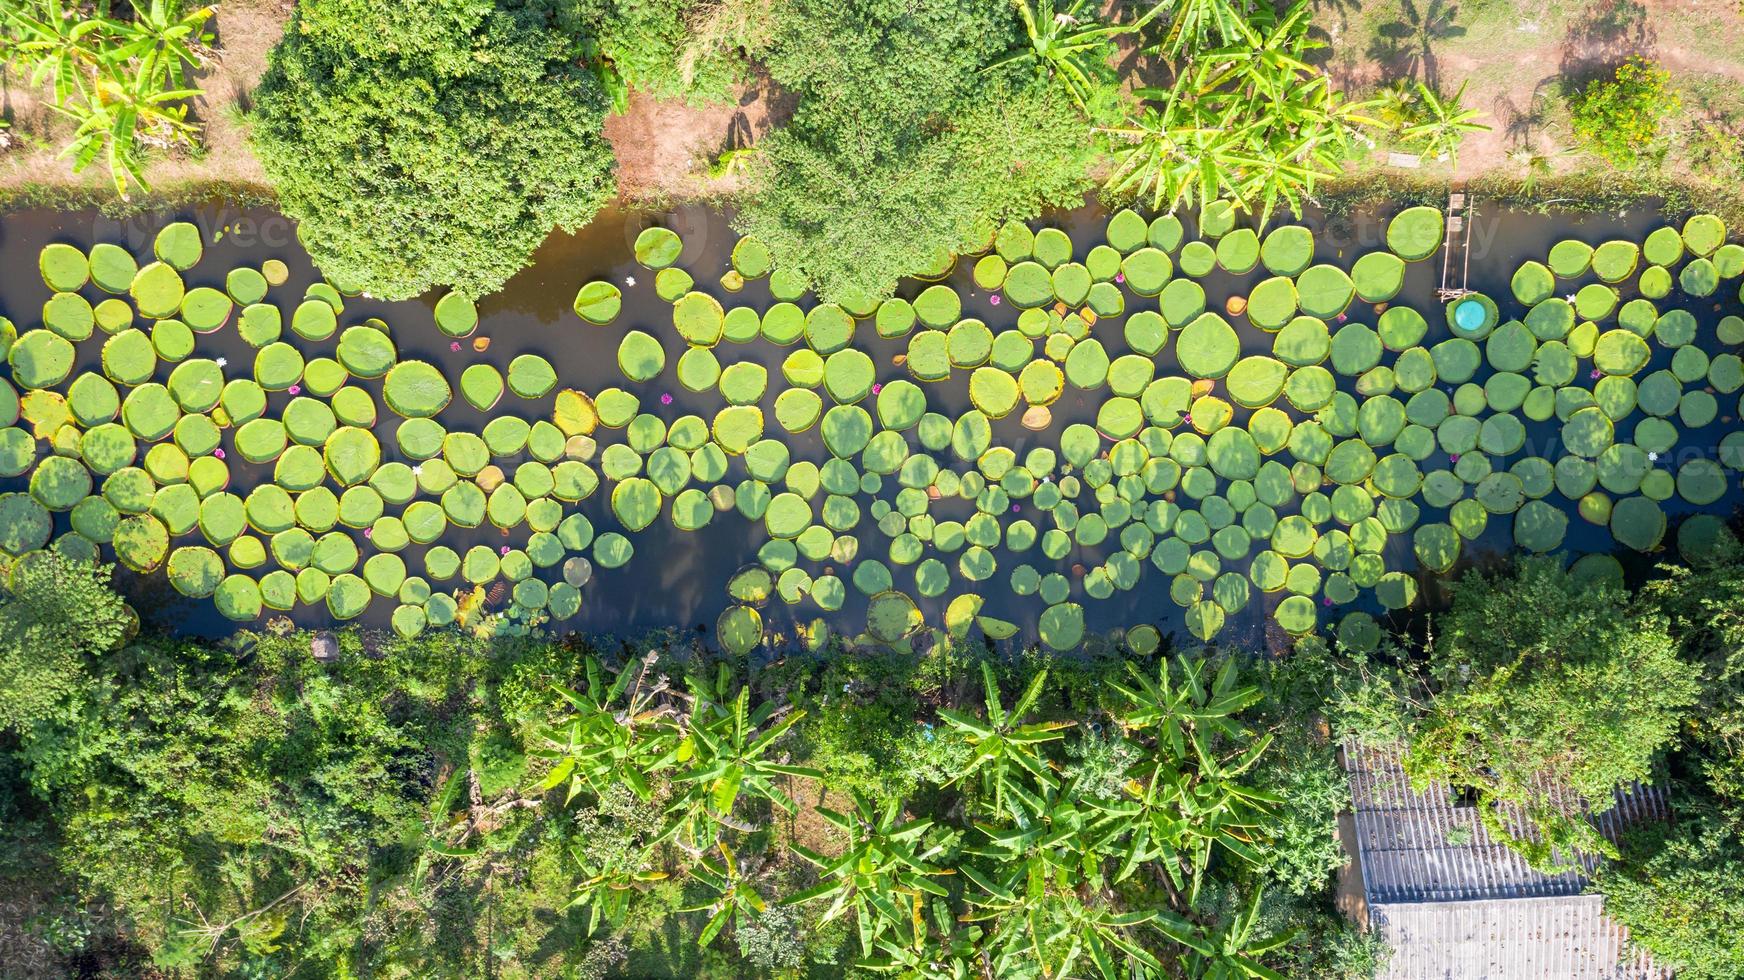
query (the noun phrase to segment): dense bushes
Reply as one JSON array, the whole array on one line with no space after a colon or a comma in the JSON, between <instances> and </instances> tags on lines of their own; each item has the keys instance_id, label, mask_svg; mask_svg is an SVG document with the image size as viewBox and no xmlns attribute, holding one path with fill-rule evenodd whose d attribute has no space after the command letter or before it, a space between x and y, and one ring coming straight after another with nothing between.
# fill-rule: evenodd
<instances>
[{"instance_id":1,"label":"dense bushes","mask_svg":"<svg viewBox=\"0 0 1744 980\"><path fill-rule=\"evenodd\" d=\"M825 298L887 295L901 276L927 264L932 257L987 243L999 219L1032 217L1048 206L1074 204L1083 192L1094 147L1089 124L1062 88L1016 66L983 71L1019 40L1017 17L1004 3L964 4L943 0L912 3L889 0L796 0L777 8L773 42L764 57L771 76L800 99L791 124L764 142L753 173L755 188L738 216L740 229L766 242L779 263L802 272Z\"/></svg>"},{"instance_id":2,"label":"dense bushes","mask_svg":"<svg viewBox=\"0 0 1744 980\"><path fill-rule=\"evenodd\" d=\"M1632 166L1663 151L1661 128L1666 117L1679 109L1681 99L1669 86L1670 74L1647 59L1636 56L1619 65L1611 78L1594 80L1583 86L1570 97L1570 106L1574 135L1588 148L1615 166Z\"/></svg>"},{"instance_id":3,"label":"dense bushes","mask_svg":"<svg viewBox=\"0 0 1744 980\"><path fill-rule=\"evenodd\" d=\"M1680 655L1665 616L1654 609L1634 609L1621 587L1579 578L1558 559L1526 559L1514 570L1497 576L1468 575L1457 588L1452 610L1436 622L1438 635L1430 654L1430 669L1437 686L1436 697L1412 735L1406 766L1416 779L1439 779L1476 790L1490 833L1505 839L1509 834L1493 805L1513 804L1523 808L1542 836L1535 843L1519 842L1538 862L1549 861L1552 846L1573 844L1595 852L1606 848L1584 819L1564 815L1554 796L1555 788L1568 789L1603 808L1616 785L1650 778L1653 764L1672 741L1684 712L1695 699L1698 682Z\"/></svg>"},{"instance_id":4,"label":"dense bushes","mask_svg":"<svg viewBox=\"0 0 1744 980\"><path fill-rule=\"evenodd\" d=\"M1679 976L1699 979L1744 976L1744 553L1734 548L1693 569L1676 569L1644 590L1645 598L1667 614L1674 635L1703 682L1700 701L1684 721L1684 739L1669 761L1675 820L1638 827L1623 842L1621 860L1606 866L1597 883L1610 914L1629 926L1633 940L1651 949L1661 963L1677 968Z\"/></svg>"},{"instance_id":5,"label":"dense bushes","mask_svg":"<svg viewBox=\"0 0 1744 980\"><path fill-rule=\"evenodd\" d=\"M389 8L343 0L301 3L257 93L253 135L257 151L311 254L328 277L382 298L405 298L442 284L474 296L493 291L520 268L552 228L574 228L589 219L613 191L611 150L599 134L606 102L595 77L578 65L579 41L555 28L555 13L541 0L481 3L476 0L432 0Z\"/></svg>"},{"instance_id":6,"label":"dense bushes","mask_svg":"<svg viewBox=\"0 0 1744 980\"><path fill-rule=\"evenodd\" d=\"M1310 964L1320 977L1363 949L1327 905L1331 824L1342 782L1329 754L1299 722L1314 706L1273 702L1310 686L1264 677L1264 690L1241 686L1234 661L1165 660L1127 670L1116 658L1024 658L1027 664L863 655L789 659L746 674L672 634L633 648L584 648L537 640L485 647L451 633L404 642L344 632L336 665L310 659L307 635L285 629L214 645L154 636L80 661L67 691L0 735L6 796L26 801L7 825L9 855L47 846L84 895L115 910L115 928L159 969L176 975L373 976L841 975L855 960L913 955L1012 963L1040 954L1093 972L1074 930L1091 928L1110 957L1180 959L1174 937L1230 937L1238 928L1252 957ZM883 914L871 879L839 892L830 863L851 840L829 825L877 827L886 806L903 801L897 824L928 827L913 840L928 873L922 924ZM1033 921L1003 898L1026 862L1051 869ZM1036 820L1064 827L1094 818L1099 832L1026 843L1008 834ZM1193 792L1229 797L1177 824L1161 820ZM1317 939L1274 954L1266 940L1300 926ZM1171 748L1165 732L1177 725L1197 747Z\"/></svg>"}]
</instances>

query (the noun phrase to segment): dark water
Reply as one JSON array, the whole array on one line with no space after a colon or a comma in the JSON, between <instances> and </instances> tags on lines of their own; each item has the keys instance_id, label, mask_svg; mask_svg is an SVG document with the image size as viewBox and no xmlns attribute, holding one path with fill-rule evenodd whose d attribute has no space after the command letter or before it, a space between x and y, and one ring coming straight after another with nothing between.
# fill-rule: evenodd
<instances>
[{"instance_id":1,"label":"dark water","mask_svg":"<svg viewBox=\"0 0 1744 980\"><path fill-rule=\"evenodd\" d=\"M388 322L401 359L418 358L442 367L457 395L438 420L450 431L478 431L495 414L548 418L551 399L529 401L506 395L488 417L457 396L463 368L483 360L502 369L519 353L539 353L556 368L562 386L593 392L619 384L641 395L642 409L670 421L688 413L710 418L720 404L718 393L691 394L672 377L680 347L671 331L670 305L654 294L654 275L633 261L631 243L652 222L676 229L686 242L681 266L726 305L770 306L766 279L729 294L718 283L735 239L723 214L699 204L660 214L608 211L575 235L554 235L502 291L479 304L487 352L476 353L469 338L456 353L431 322L435 296L393 304L352 296L340 318L341 329L375 316ZM56 240L84 248L106 240L147 256L156 230L171 220L193 221L206 232L206 258L185 276L189 286L223 287L226 271L278 257L290 266L291 279L268 296L285 311L285 337L310 357L331 354L339 336L312 343L289 333L289 313L319 276L296 241L292 224L273 212L212 205L117 222L89 212L26 211L0 217L0 311L24 330L36 325L48 291L35 271L40 247ZM634 632L647 627L711 625L727 603L725 580L768 539L759 523L727 511L698 532L680 532L663 519L633 537L636 556L622 569L596 569L579 614L556 627L591 632ZM1504 321L1525 313L1510 295L1509 278L1522 261L1542 258L1559 239L1640 241L1665 218L1645 207L1613 217L1480 212L1473 225L1469 285L1498 301ZM1080 548L1053 566L1035 550L1023 556L995 548L1000 570L980 586L957 579L945 598L919 601L930 623L938 624L949 595L984 588L985 613L1019 622L1030 636L1043 606L1038 597L1016 598L1006 585L1009 571L1025 560L1043 571L1094 568L1117 543L1113 534L1101 549ZM1184 632L1182 611L1168 596L1169 579L1146 562L1137 588L1099 601L1074 588L1092 630L1147 623ZM1387 213L1308 217L1317 241L1316 261L1348 267L1360 254L1383 247ZM149 618L192 632L219 634L235 629L204 600L182 599L159 574L130 583ZM1027 432L1013 415L994 424L994 443L1023 453L1035 445L1057 446L1058 433L1070 422L1092 420L1103 395L1067 387L1046 433ZM660 336L668 351L666 372L645 386L628 385L615 366L618 341L632 327ZM1430 323L1425 348L1449 336L1434 290L1442 277L1441 255L1407 266L1404 291L1392 303L1418 308ZM587 325L570 310L579 285L604 278L624 289L623 312L609 328ZM1737 427L1735 396L1721 396L1720 418L1702 430L1683 430L1678 448L1659 464L1673 466L1693 453L1712 455L1720 437ZM949 280L963 298L963 315L981 318L997 331L1015 321L1016 308L989 304L964 261ZM1247 608L1231 616L1221 637L1251 643L1263 640L1267 614L1284 595L1255 591ZM1081 261L1101 239L1107 213L1087 206L1043 221L1069 231ZM1565 548L1574 554L1612 550L1609 532L1579 519L1571 502L1554 493L1544 499L1571 514ZM1688 305L1703 326L1695 344L1717 354L1714 326L1723 313L1738 312L1735 283L1723 283L1717 296ZM199 338L197 355L227 358L229 376L248 371L254 352L229 328ZM1462 551L1462 566L1512 549L1512 518L1500 514ZM763 403L771 435L786 439L795 461L829 459L816 432L787 436L773 422L772 403L783 386L772 382ZM788 349L760 341L717 347L723 366L735 360L758 360L776 380ZM891 361L906 342L880 340L863 320L855 343L875 358L881 383L908 375ZM1239 278L1218 270L1200 280L1213 311L1269 274L1262 268ZM525 526L505 536L488 523L477 529L451 528L441 542L462 553L473 544L525 544ZM946 383L925 385L930 409L953 416L969 408L966 371ZM1516 458L1494 460L1497 471L1523 456L1559 457L1559 422L1528 423L1528 441ZM847 605L826 620L850 634L864 628L864 599L850 586ZM398 419L381 405L378 382L355 382L377 395L383 462L398 458L392 431ZM791 608L774 599L764 611L773 628L820 614L810 601ZM250 466L230 454L233 493L272 478L270 466ZM616 526L604 487L578 506L602 532ZM1389 570L1416 569L1409 534L1392 535L1386 556ZM1247 353L1270 353L1272 337L1233 317ZM964 520L974 511L971 501L945 499L929 510L938 520ZM886 540L863 516L860 556L884 558ZM1095 330L1112 358L1127 352L1116 320ZM1665 542L1673 544L1678 516L1696 509L1676 497L1661 504L1672 520ZM326 625L326 608L299 606L290 616L300 624ZM1730 495L1702 511L1731 515L1742 500L1734 473ZM361 622L384 626L395 603L377 598ZM424 546L413 544L401 552L411 575L421 574ZM1636 575L1656 559L1619 548L1618 555ZM1352 607L1382 612L1366 589L1357 604L1323 612L1323 623ZM79 343L82 370L95 368L100 340ZM1446 576L1418 576L1426 599L1433 603ZM1175 370L1172 344L1157 358L1159 378ZM1654 344L1654 362L1636 377L1669 364L1671 351ZM1375 313L1357 300L1348 317L1373 324ZM1675 291L1657 303L1662 311L1690 301ZM269 393L269 413L281 412L289 395ZM1128 295L1127 315L1157 304ZM928 284L905 280L900 293L911 298ZM1439 454L1422 462L1425 473L1449 465ZM1443 519L1446 513L1423 506L1422 523ZM726 482L742 479L742 463L734 461ZM897 588L906 588L912 577L896 567ZM1023 516L1046 528L1028 505ZM852 568L832 568L846 583ZM495 460L509 472L517 460ZM818 575L829 562L806 566Z\"/></svg>"}]
</instances>

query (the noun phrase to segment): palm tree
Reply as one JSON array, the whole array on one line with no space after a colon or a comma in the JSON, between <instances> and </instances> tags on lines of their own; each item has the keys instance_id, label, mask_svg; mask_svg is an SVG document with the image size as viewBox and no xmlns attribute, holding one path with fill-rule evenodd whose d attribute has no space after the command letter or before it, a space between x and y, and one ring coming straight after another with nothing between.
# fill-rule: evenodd
<instances>
[{"instance_id":1,"label":"palm tree","mask_svg":"<svg viewBox=\"0 0 1744 980\"><path fill-rule=\"evenodd\" d=\"M1464 83L1450 96L1444 97L1422 83L1417 83L1421 122L1404 129L1400 140L1409 145L1420 145L1422 155L1456 165L1458 148L1468 134L1490 130L1490 126L1475 122L1481 114L1478 110L1465 108L1461 102L1468 83Z\"/></svg>"}]
</instances>

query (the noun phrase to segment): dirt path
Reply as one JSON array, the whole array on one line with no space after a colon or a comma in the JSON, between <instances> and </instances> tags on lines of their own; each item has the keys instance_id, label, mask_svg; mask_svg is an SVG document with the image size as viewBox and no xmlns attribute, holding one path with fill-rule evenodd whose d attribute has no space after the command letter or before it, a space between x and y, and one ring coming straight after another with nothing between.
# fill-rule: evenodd
<instances>
[{"instance_id":1,"label":"dirt path","mask_svg":"<svg viewBox=\"0 0 1744 980\"><path fill-rule=\"evenodd\" d=\"M1561 104L1565 78L1579 86L1633 55L1647 56L1671 72L1673 87L1703 90L1721 82L1744 83L1744 61L1733 47L1744 31L1744 20L1733 0L1595 0L1515 6L1476 0L1463 5L1431 0L1323 0L1315 21L1332 43L1328 69L1339 88L1358 96L1393 80L1425 81L1449 93L1466 83L1465 105L1482 111L1491 130L1469 135L1459 150L1458 176L1468 178L1491 172L1519 175L1524 167L1509 156L1524 147L1548 158L1556 171L1576 166ZM1703 94L1698 114L1744 110L1735 85L1717 101Z\"/></svg>"},{"instance_id":2,"label":"dirt path","mask_svg":"<svg viewBox=\"0 0 1744 980\"><path fill-rule=\"evenodd\" d=\"M742 175L736 170L711 180L708 168L725 150L748 147L791 116L792 104L771 96L770 86L759 82L745 87L735 104L694 107L677 100L659 100L639 91L632 94L625 114L608 117L603 130L617 155L620 196L627 200L667 200L727 194L739 189Z\"/></svg>"},{"instance_id":3,"label":"dirt path","mask_svg":"<svg viewBox=\"0 0 1744 980\"><path fill-rule=\"evenodd\" d=\"M1497 0L1316 0L1315 24L1330 43L1326 67L1339 87L1357 96L1393 79L1427 80L1449 91L1467 82L1466 104L1483 112L1492 130L1469 136L1460 151L1458 177L1524 172L1510 156L1524 146L1548 159L1553 170L1568 170L1581 163L1571 152L1560 92L1566 78L1587 78L1636 53L1652 58L1671 71L1692 118L1744 120L1744 59L1735 48L1744 26L1735 0L1557 0L1522 6ZM626 114L607 118L604 132L617 154L621 197L630 202L668 201L733 193L742 179L735 173L711 180L707 169L723 150L748 145L785 120L793 109L760 84L748 87L735 104L694 106L633 93ZM159 190L213 183L266 187L263 171L247 145L243 111L294 6L294 0L222 0L217 18L218 50L196 110L204 126L204 151L156 159L148 172ZM27 187L103 191L108 177L98 165L75 177L57 151L66 124L10 78L2 94L18 133L36 142L0 153L0 193Z\"/></svg>"}]
</instances>

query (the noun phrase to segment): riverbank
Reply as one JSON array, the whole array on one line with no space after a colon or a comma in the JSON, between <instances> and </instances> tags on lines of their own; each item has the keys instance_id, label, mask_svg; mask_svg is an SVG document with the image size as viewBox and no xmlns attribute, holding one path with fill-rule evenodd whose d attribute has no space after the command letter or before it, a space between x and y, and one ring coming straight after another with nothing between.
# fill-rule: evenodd
<instances>
[{"instance_id":1,"label":"riverbank","mask_svg":"<svg viewBox=\"0 0 1744 980\"><path fill-rule=\"evenodd\" d=\"M1729 44L1744 28L1736 5L1719 0L1625 2L1602 0L1550 6L1526 16L1506 3L1417 4L1404 0L1362 0L1317 8L1314 28L1327 42L1323 63L1337 86L1355 99L1396 81L1425 81L1448 92L1469 81L1464 100L1490 129L1468 135L1454 164L1390 165L1384 147L1353 163L1347 176L1328 187L1322 199L1350 196L1370 186L1434 200L1455 180L1515 208L1548 204L1584 210L1618 210L1655 197L1686 208L1744 218L1744 154L1736 137L1744 122L1744 58ZM216 18L218 38L195 110L204 134L200 152L156 157L147 172L154 190L127 202L117 201L100 167L75 176L58 152L65 124L14 78L3 93L14 147L0 151L0 208L97 206L109 213L150 210L224 195L253 204L271 203L272 191L246 140L249 99L294 7L292 0L224 0ZM740 88L731 102L697 105L632 92L626 112L606 119L605 133L617 156L620 201L634 207L727 197L743 189L740 171L710 175L722 151L753 144L792 115L791 98L760 79ZM1622 172L1574 148L1562 91L1605 72L1631 54L1653 59L1669 72L1683 105L1665 127L1673 135L1663 160L1641 171ZM1716 134L1730 139L1731 155L1720 152Z\"/></svg>"}]
</instances>

